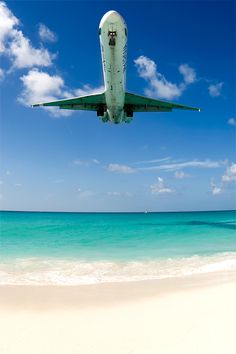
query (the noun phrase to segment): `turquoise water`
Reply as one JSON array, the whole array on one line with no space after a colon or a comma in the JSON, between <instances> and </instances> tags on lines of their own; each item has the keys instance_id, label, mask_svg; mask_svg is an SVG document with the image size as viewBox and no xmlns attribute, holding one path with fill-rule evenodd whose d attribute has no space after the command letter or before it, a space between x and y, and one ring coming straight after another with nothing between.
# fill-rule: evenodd
<instances>
[{"instance_id":1,"label":"turquoise water","mask_svg":"<svg viewBox=\"0 0 236 354\"><path fill-rule=\"evenodd\" d=\"M169 276L179 276L208 271L231 270L236 270L236 211L220 211L216 212L160 213L62 213L24 212L0 212L0 283L43 283L70 284L98 282L161 278Z\"/></svg>"}]
</instances>

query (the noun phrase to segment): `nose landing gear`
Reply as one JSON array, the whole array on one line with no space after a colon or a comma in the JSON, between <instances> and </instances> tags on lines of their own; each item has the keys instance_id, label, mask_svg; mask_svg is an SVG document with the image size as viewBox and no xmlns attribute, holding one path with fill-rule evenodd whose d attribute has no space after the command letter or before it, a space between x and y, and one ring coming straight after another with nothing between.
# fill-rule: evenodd
<instances>
[{"instance_id":1,"label":"nose landing gear","mask_svg":"<svg viewBox=\"0 0 236 354\"><path fill-rule=\"evenodd\" d=\"M116 42L115 38L117 35L116 31L108 31L109 43L110 46L115 46Z\"/></svg>"}]
</instances>

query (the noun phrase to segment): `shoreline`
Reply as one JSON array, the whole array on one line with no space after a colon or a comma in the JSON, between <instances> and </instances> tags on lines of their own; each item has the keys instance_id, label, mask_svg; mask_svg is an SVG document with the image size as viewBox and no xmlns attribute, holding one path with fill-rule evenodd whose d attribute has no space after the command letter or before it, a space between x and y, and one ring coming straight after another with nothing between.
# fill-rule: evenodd
<instances>
[{"instance_id":1,"label":"shoreline","mask_svg":"<svg viewBox=\"0 0 236 354\"><path fill-rule=\"evenodd\" d=\"M56 286L77 286L98 284L123 283L136 283L146 281L160 282L166 279L171 282L178 279L186 279L186 281L199 277L203 279L209 276L214 279L219 275L223 279L232 273L236 273L236 252L222 252L211 255L203 256L193 255L188 257L139 260L79 260L72 258L42 258L38 257L18 258L14 259L2 258L0 264L0 286Z\"/></svg>"},{"instance_id":2,"label":"shoreline","mask_svg":"<svg viewBox=\"0 0 236 354\"><path fill-rule=\"evenodd\" d=\"M226 272L218 272L184 276L180 277L173 277L161 279L134 281L107 282L91 284L69 285L34 285L30 284L20 285L0 285L0 312L5 309L14 311L18 309L24 310L45 308L51 310L63 307L69 309L75 307L96 307L128 302L139 301L144 299L159 298L181 292L195 291L202 289L222 286L229 283L236 283L236 271Z\"/></svg>"}]
</instances>

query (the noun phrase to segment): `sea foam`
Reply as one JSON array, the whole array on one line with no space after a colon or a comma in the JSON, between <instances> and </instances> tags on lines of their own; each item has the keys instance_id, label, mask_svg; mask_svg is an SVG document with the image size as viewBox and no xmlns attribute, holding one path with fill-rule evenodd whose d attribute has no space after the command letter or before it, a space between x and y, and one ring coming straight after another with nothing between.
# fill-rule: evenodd
<instances>
[{"instance_id":1,"label":"sea foam","mask_svg":"<svg viewBox=\"0 0 236 354\"><path fill-rule=\"evenodd\" d=\"M183 258L174 258L155 260L118 262L104 261L94 261L90 262L86 261L71 259L62 259L22 258L18 258L14 260L2 260L0 264L0 285L69 285L92 284L110 282L123 282L180 277L216 272L229 272L236 271L236 252L229 252L216 254L212 256L195 256Z\"/></svg>"}]
</instances>

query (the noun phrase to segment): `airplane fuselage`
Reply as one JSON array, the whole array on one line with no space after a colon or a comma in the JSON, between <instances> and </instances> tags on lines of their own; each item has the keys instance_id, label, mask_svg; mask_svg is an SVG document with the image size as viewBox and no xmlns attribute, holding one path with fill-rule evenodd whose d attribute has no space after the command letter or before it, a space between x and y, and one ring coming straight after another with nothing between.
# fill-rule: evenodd
<instances>
[{"instance_id":1,"label":"airplane fuselage","mask_svg":"<svg viewBox=\"0 0 236 354\"><path fill-rule=\"evenodd\" d=\"M131 112L125 112L125 97L126 75L127 51L127 27L122 17L116 11L108 11L103 17L99 26L99 31L103 70L105 91L105 96L106 104L102 113L103 107L101 107L101 116L103 112L102 120L105 121L109 120L115 123L119 123L122 121L130 121L132 116Z\"/></svg>"}]
</instances>

